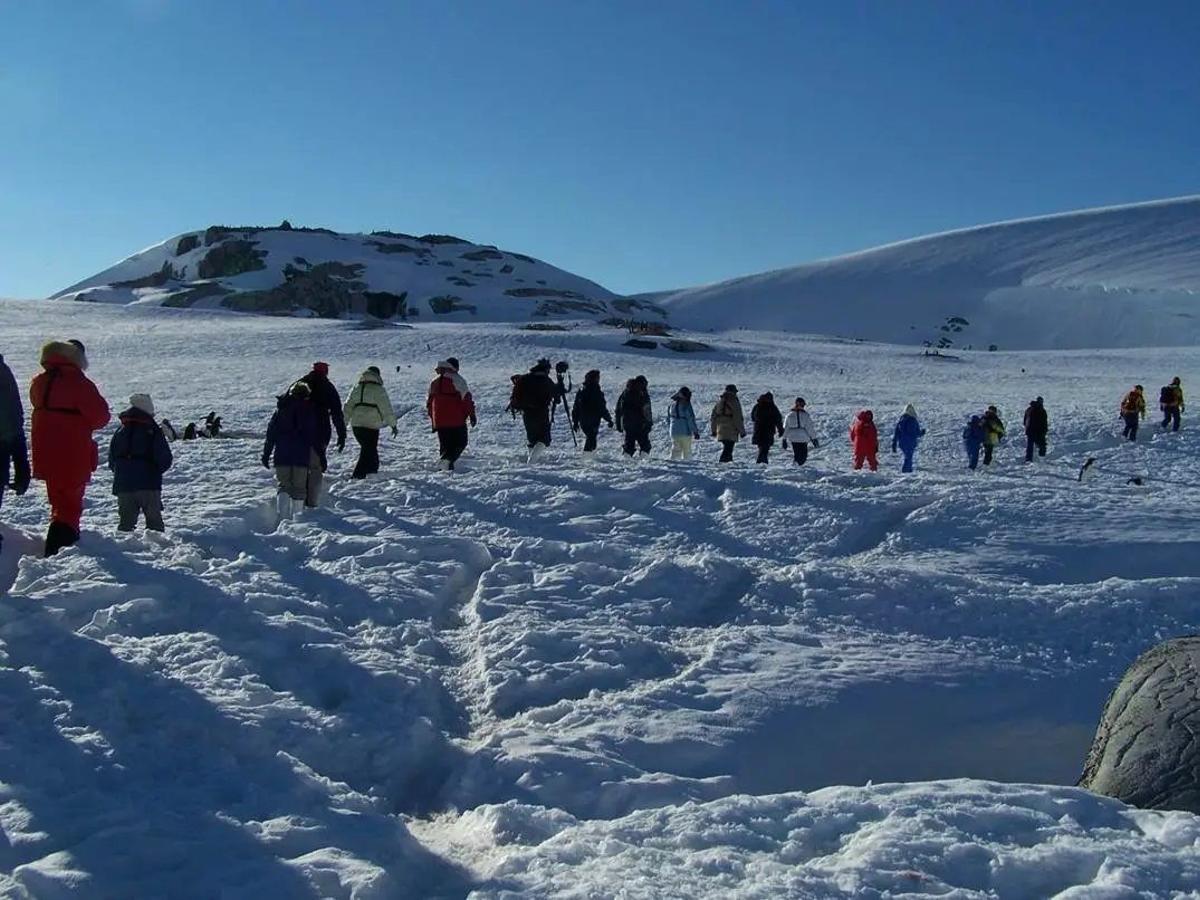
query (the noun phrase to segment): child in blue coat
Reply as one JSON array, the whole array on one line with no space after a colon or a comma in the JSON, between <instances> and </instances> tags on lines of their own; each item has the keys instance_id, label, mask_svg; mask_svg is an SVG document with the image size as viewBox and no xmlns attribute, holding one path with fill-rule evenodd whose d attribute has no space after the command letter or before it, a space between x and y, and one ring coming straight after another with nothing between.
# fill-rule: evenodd
<instances>
[{"instance_id":1,"label":"child in blue coat","mask_svg":"<svg viewBox=\"0 0 1200 900\"><path fill-rule=\"evenodd\" d=\"M972 470L977 470L980 452L986 438L985 428L982 418L977 415L972 417L963 432L963 439L968 458L968 467Z\"/></svg>"},{"instance_id":2,"label":"child in blue coat","mask_svg":"<svg viewBox=\"0 0 1200 900\"><path fill-rule=\"evenodd\" d=\"M147 530L164 531L161 496L163 475L173 463L172 451L162 430L154 419L154 407L151 397L145 394L134 394L130 399L130 408L119 415L120 426L111 439L107 463L113 472L113 492L117 498L120 531L133 531L140 515L144 515Z\"/></svg>"},{"instance_id":3,"label":"child in blue coat","mask_svg":"<svg viewBox=\"0 0 1200 900\"><path fill-rule=\"evenodd\" d=\"M896 453L898 448L903 454L903 461L902 472L908 473L913 471L913 462L916 449L921 439L926 433L919 423L915 409L912 404L908 404L895 427L892 444L892 452Z\"/></svg>"}]
</instances>

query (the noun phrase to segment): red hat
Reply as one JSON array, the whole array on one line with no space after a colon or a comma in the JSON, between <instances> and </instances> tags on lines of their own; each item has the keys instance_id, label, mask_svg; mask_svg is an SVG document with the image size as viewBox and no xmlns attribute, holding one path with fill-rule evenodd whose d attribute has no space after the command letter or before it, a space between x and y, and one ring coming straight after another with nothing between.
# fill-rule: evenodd
<instances>
[{"instance_id":1,"label":"red hat","mask_svg":"<svg viewBox=\"0 0 1200 900\"><path fill-rule=\"evenodd\" d=\"M329 364L322 361L318 361L313 364L313 370L322 375L328 375L329 369Z\"/></svg>"}]
</instances>

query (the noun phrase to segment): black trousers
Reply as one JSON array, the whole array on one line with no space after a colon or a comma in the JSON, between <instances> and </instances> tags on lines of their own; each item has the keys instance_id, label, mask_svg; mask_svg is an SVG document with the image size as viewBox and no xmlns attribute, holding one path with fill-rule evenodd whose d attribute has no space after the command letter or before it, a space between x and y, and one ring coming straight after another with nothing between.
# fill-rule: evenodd
<instances>
[{"instance_id":1,"label":"black trousers","mask_svg":"<svg viewBox=\"0 0 1200 900\"><path fill-rule=\"evenodd\" d=\"M642 453L649 454L651 451L650 432L646 429L642 428L636 430L626 428L624 435L624 451L626 455L633 456L636 450L640 450Z\"/></svg>"},{"instance_id":2,"label":"black trousers","mask_svg":"<svg viewBox=\"0 0 1200 900\"><path fill-rule=\"evenodd\" d=\"M1162 424L1164 430L1173 424L1172 431L1179 431L1181 422L1180 408L1177 406L1171 406L1163 408L1164 416Z\"/></svg>"},{"instance_id":3,"label":"black trousers","mask_svg":"<svg viewBox=\"0 0 1200 900\"><path fill-rule=\"evenodd\" d=\"M353 435L360 446L359 457L351 478L361 479L370 474L374 474L379 471L380 463L378 451L379 433L377 429L356 426L352 428Z\"/></svg>"},{"instance_id":4,"label":"black trousers","mask_svg":"<svg viewBox=\"0 0 1200 900\"><path fill-rule=\"evenodd\" d=\"M808 446L807 442L792 442L792 448L796 465L804 465L807 459L808 453Z\"/></svg>"},{"instance_id":5,"label":"black trousers","mask_svg":"<svg viewBox=\"0 0 1200 900\"><path fill-rule=\"evenodd\" d=\"M1124 425L1123 436L1131 441L1136 441L1139 425L1139 416L1137 412L1123 414L1125 426Z\"/></svg>"},{"instance_id":6,"label":"black trousers","mask_svg":"<svg viewBox=\"0 0 1200 900\"><path fill-rule=\"evenodd\" d=\"M766 464L769 460L769 453L773 443L765 443L765 442L757 445L758 449L756 462L759 464Z\"/></svg>"},{"instance_id":7,"label":"black trousers","mask_svg":"<svg viewBox=\"0 0 1200 900\"><path fill-rule=\"evenodd\" d=\"M440 453L440 458L448 462L451 469L454 467L454 463L458 460L468 445L468 427L464 425L459 427L450 427L437 429Z\"/></svg>"},{"instance_id":8,"label":"black trousers","mask_svg":"<svg viewBox=\"0 0 1200 900\"><path fill-rule=\"evenodd\" d=\"M539 443L547 447L551 444L551 422L549 410L540 410L523 412L523 421L526 432L528 444L530 448Z\"/></svg>"},{"instance_id":9,"label":"black trousers","mask_svg":"<svg viewBox=\"0 0 1200 900\"><path fill-rule=\"evenodd\" d=\"M983 449L983 461L984 465L990 465L993 459L994 445L985 443Z\"/></svg>"},{"instance_id":10,"label":"black trousers","mask_svg":"<svg viewBox=\"0 0 1200 900\"><path fill-rule=\"evenodd\" d=\"M579 427L583 433L585 438L583 449L586 452L591 452L596 450L600 422L595 423L581 423Z\"/></svg>"},{"instance_id":11,"label":"black trousers","mask_svg":"<svg viewBox=\"0 0 1200 900\"><path fill-rule=\"evenodd\" d=\"M733 458L733 453L736 442L735 440L722 440L721 442L723 450L719 460L719 462L732 462Z\"/></svg>"},{"instance_id":12,"label":"black trousers","mask_svg":"<svg viewBox=\"0 0 1200 900\"><path fill-rule=\"evenodd\" d=\"M1047 435L1027 435L1026 461L1030 463L1033 459L1035 447L1039 456L1044 457L1047 451Z\"/></svg>"}]
</instances>

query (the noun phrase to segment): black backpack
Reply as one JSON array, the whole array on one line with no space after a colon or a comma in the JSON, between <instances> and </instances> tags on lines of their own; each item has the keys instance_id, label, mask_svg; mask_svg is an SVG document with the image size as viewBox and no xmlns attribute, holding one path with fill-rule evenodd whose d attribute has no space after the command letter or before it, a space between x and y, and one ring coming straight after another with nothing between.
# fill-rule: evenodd
<instances>
[{"instance_id":1,"label":"black backpack","mask_svg":"<svg viewBox=\"0 0 1200 900\"><path fill-rule=\"evenodd\" d=\"M1170 385L1161 388L1159 401L1161 405L1174 405L1176 402L1176 397L1175 388Z\"/></svg>"}]
</instances>

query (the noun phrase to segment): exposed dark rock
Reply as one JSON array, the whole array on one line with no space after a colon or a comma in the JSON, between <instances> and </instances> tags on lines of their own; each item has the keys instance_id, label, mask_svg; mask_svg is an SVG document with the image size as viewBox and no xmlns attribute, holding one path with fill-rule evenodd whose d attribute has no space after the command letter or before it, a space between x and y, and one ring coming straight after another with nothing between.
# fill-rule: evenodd
<instances>
[{"instance_id":1,"label":"exposed dark rock","mask_svg":"<svg viewBox=\"0 0 1200 900\"><path fill-rule=\"evenodd\" d=\"M499 270L501 274L510 274L514 271L514 267L510 264L505 264Z\"/></svg>"},{"instance_id":2,"label":"exposed dark rock","mask_svg":"<svg viewBox=\"0 0 1200 900\"><path fill-rule=\"evenodd\" d=\"M200 236L195 234L190 234L181 237L177 243L175 251L175 256L181 256L199 247L200 245Z\"/></svg>"},{"instance_id":3,"label":"exposed dark rock","mask_svg":"<svg viewBox=\"0 0 1200 900\"><path fill-rule=\"evenodd\" d=\"M509 252L509 256L530 264L537 264L537 260L529 256L519 253Z\"/></svg>"},{"instance_id":4,"label":"exposed dark rock","mask_svg":"<svg viewBox=\"0 0 1200 900\"><path fill-rule=\"evenodd\" d=\"M492 260L499 260L503 259L503 254L492 248L484 248L482 249L461 254L461 258L477 262Z\"/></svg>"},{"instance_id":5,"label":"exposed dark rock","mask_svg":"<svg viewBox=\"0 0 1200 900\"><path fill-rule=\"evenodd\" d=\"M294 229L290 222L285 218L278 227L278 230L283 231L290 231Z\"/></svg>"},{"instance_id":6,"label":"exposed dark rock","mask_svg":"<svg viewBox=\"0 0 1200 900\"><path fill-rule=\"evenodd\" d=\"M478 310L475 305L467 303L458 297L450 295L444 295L430 298L428 302L431 310L436 314L443 315L458 312L467 312L474 316Z\"/></svg>"},{"instance_id":7,"label":"exposed dark rock","mask_svg":"<svg viewBox=\"0 0 1200 900\"><path fill-rule=\"evenodd\" d=\"M408 292L397 294L382 292L364 291L363 296L366 301L366 311L368 315L381 319L404 318L407 314L407 302Z\"/></svg>"},{"instance_id":8,"label":"exposed dark rock","mask_svg":"<svg viewBox=\"0 0 1200 900\"><path fill-rule=\"evenodd\" d=\"M632 338L623 343L627 346L640 349L657 350L658 342L650 340L637 338Z\"/></svg>"},{"instance_id":9,"label":"exposed dark rock","mask_svg":"<svg viewBox=\"0 0 1200 900\"><path fill-rule=\"evenodd\" d=\"M233 291L216 282L206 282L193 285L173 293L161 304L165 307L176 308L191 308L199 301L208 297L230 295Z\"/></svg>"},{"instance_id":10,"label":"exposed dark rock","mask_svg":"<svg viewBox=\"0 0 1200 900\"><path fill-rule=\"evenodd\" d=\"M418 248L402 243L389 243L381 241L372 241L368 244L376 249L377 252L384 254L409 254L426 255L430 253L429 249L423 248Z\"/></svg>"},{"instance_id":11,"label":"exposed dark rock","mask_svg":"<svg viewBox=\"0 0 1200 900\"><path fill-rule=\"evenodd\" d=\"M265 268L264 259L267 253L255 249L257 242L239 239L226 241L213 247L200 262L197 268L198 278L203 279L229 277Z\"/></svg>"},{"instance_id":12,"label":"exposed dark rock","mask_svg":"<svg viewBox=\"0 0 1200 900\"><path fill-rule=\"evenodd\" d=\"M389 238L403 240L419 240L419 238L409 234L401 233L385 230L371 231L371 236Z\"/></svg>"},{"instance_id":13,"label":"exposed dark rock","mask_svg":"<svg viewBox=\"0 0 1200 900\"><path fill-rule=\"evenodd\" d=\"M700 341L684 339L672 339L664 342L664 346L670 350L681 353L687 353L711 351L715 348L705 343Z\"/></svg>"},{"instance_id":14,"label":"exposed dark rock","mask_svg":"<svg viewBox=\"0 0 1200 900\"><path fill-rule=\"evenodd\" d=\"M112 282L112 287L132 289L138 288L161 287L171 280L179 280L182 275L172 267L169 261L164 261L162 267L156 272L141 278L124 281Z\"/></svg>"},{"instance_id":15,"label":"exposed dark rock","mask_svg":"<svg viewBox=\"0 0 1200 900\"><path fill-rule=\"evenodd\" d=\"M455 263L452 261L446 260L438 261L437 265L445 267L454 267Z\"/></svg>"},{"instance_id":16,"label":"exposed dark rock","mask_svg":"<svg viewBox=\"0 0 1200 900\"><path fill-rule=\"evenodd\" d=\"M540 332L565 332L570 330L570 326L550 323L535 322L520 326L520 330Z\"/></svg>"},{"instance_id":17,"label":"exposed dark rock","mask_svg":"<svg viewBox=\"0 0 1200 900\"><path fill-rule=\"evenodd\" d=\"M448 244L469 244L470 242L454 236L438 234L426 234L417 239L422 242L435 245Z\"/></svg>"},{"instance_id":18,"label":"exposed dark rock","mask_svg":"<svg viewBox=\"0 0 1200 900\"><path fill-rule=\"evenodd\" d=\"M535 316L558 316L576 314L594 315L605 312L605 307L600 302L588 300L573 300L551 299L541 301L534 313Z\"/></svg>"},{"instance_id":19,"label":"exposed dark rock","mask_svg":"<svg viewBox=\"0 0 1200 900\"><path fill-rule=\"evenodd\" d=\"M362 274L363 266L326 261L303 271L288 264L284 271L286 282L268 290L241 292L227 297L222 301L223 305L233 310L281 315L308 309L323 318L336 318L350 312L366 312L365 284L357 279Z\"/></svg>"},{"instance_id":20,"label":"exposed dark rock","mask_svg":"<svg viewBox=\"0 0 1200 900\"><path fill-rule=\"evenodd\" d=\"M475 286L473 282L456 275L454 276L448 276L446 280L453 285L461 287L471 287Z\"/></svg>"},{"instance_id":21,"label":"exposed dark rock","mask_svg":"<svg viewBox=\"0 0 1200 900\"><path fill-rule=\"evenodd\" d=\"M1200 746L1195 739L1200 730L1200 635L1165 641L1142 655L1129 667L1107 702L1080 781L1081 786L1141 808L1183 810L1200 814Z\"/></svg>"},{"instance_id":22,"label":"exposed dark rock","mask_svg":"<svg viewBox=\"0 0 1200 900\"><path fill-rule=\"evenodd\" d=\"M545 285L547 284L546 280L542 279L536 279L536 283L540 285Z\"/></svg>"},{"instance_id":23,"label":"exposed dark rock","mask_svg":"<svg viewBox=\"0 0 1200 900\"><path fill-rule=\"evenodd\" d=\"M572 291L547 288L508 288L504 293L509 296L523 298L549 297L573 300L588 300L585 296L577 292Z\"/></svg>"},{"instance_id":24,"label":"exposed dark rock","mask_svg":"<svg viewBox=\"0 0 1200 900\"><path fill-rule=\"evenodd\" d=\"M621 312L632 314L639 312L649 312L665 318L667 314L664 308L649 301L631 298L617 298L612 301L612 307Z\"/></svg>"}]
</instances>

